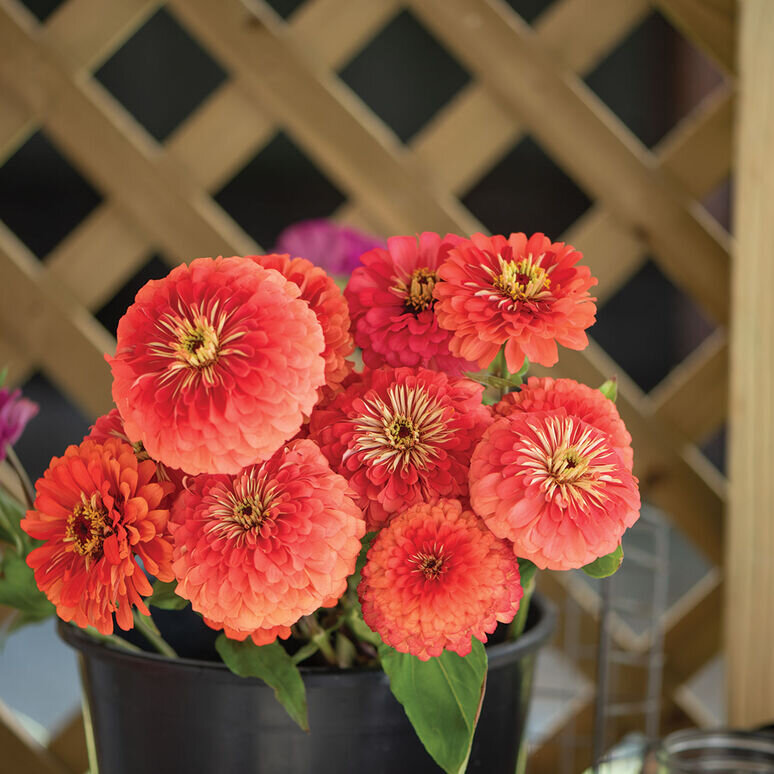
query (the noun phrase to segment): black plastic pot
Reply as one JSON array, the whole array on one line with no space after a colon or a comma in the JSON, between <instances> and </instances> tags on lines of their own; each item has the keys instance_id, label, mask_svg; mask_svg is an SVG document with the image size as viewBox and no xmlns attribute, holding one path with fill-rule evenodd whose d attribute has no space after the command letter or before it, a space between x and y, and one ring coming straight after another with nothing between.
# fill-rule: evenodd
<instances>
[{"instance_id":1,"label":"black plastic pot","mask_svg":"<svg viewBox=\"0 0 774 774\"><path fill-rule=\"evenodd\" d=\"M236 677L219 663L187 659L171 660L155 654L135 654L97 643L75 627L60 623L60 636L80 652L84 685L91 713L100 774L362 774L429 774L439 770L418 740L400 704L392 696L386 676L380 671L330 671L322 669L303 669L309 708L310 734L300 731L273 696L273 691L259 680ZM467 771L491 774L514 774L529 703L535 655L554 629L556 612L537 595L532 603L525 633L517 642L506 642L488 647L489 669L486 694Z\"/></svg>"}]
</instances>

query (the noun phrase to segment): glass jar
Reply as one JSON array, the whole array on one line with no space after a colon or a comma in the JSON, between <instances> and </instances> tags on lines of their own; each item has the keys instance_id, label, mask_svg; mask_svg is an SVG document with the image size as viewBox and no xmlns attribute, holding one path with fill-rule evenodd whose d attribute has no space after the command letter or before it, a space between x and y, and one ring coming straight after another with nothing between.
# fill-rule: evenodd
<instances>
[{"instance_id":1,"label":"glass jar","mask_svg":"<svg viewBox=\"0 0 774 774\"><path fill-rule=\"evenodd\" d=\"M666 737L657 753L659 774L701 774L705 772L716 774L774 774L774 734L728 731L704 731L692 730L676 732Z\"/></svg>"}]
</instances>

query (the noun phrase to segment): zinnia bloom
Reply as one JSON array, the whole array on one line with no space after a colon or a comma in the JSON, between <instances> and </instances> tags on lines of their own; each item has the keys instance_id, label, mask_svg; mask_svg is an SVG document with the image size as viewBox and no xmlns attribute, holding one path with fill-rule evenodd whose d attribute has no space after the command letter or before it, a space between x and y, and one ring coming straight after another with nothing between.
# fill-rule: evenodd
<instances>
[{"instance_id":1,"label":"zinnia bloom","mask_svg":"<svg viewBox=\"0 0 774 774\"><path fill-rule=\"evenodd\" d=\"M362 254L376 247L383 246L384 240L368 235L353 228L339 225L328 219L311 219L291 225L280 233L274 249L278 252L304 257L333 275L348 276L359 264L359 259Z\"/></svg>"},{"instance_id":2,"label":"zinnia bloom","mask_svg":"<svg viewBox=\"0 0 774 774\"><path fill-rule=\"evenodd\" d=\"M445 648L464 656L470 653L472 636L485 643L499 622L510 623L518 610L522 593L517 559L509 545L492 534L479 517L455 500L442 500L434 505L418 504L396 517L378 534L369 550L358 589L365 622L389 645L401 652L410 653L423 660L440 655Z\"/></svg>"},{"instance_id":3,"label":"zinnia bloom","mask_svg":"<svg viewBox=\"0 0 774 774\"><path fill-rule=\"evenodd\" d=\"M462 241L460 237L448 235L442 239L437 233L425 232L418 236L399 236L388 239L387 248L375 248L361 257L362 266L355 269L345 291L355 328L355 341L362 350L364 363L373 369L382 366L421 366L457 375L465 371L477 370L476 363L453 356L449 350L452 333L439 327L434 310L435 302L433 291L438 278L437 271L452 247Z\"/></svg>"},{"instance_id":4,"label":"zinnia bloom","mask_svg":"<svg viewBox=\"0 0 774 774\"><path fill-rule=\"evenodd\" d=\"M531 560L540 568L558 570L577 569L617 549L625 530L639 518L640 500L637 484L621 455L612 445L607 434L561 409L550 412L526 413L516 412L493 423L474 452L470 472L470 494L472 507L486 522L495 535L512 541L516 555Z\"/></svg>"},{"instance_id":5,"label":"zinnia bloom","mask_svg":"<svg viewBox=\"0 0 774 774\"><path fill-rule=\"evenodd\" d=\"M249 467L236 476L204 475L197 477L175 502L171 524L174 540L173 568L178 581L177 594L188 599L210 627L223 629L230 638L243 639L250 635L256 644L266 644L278 636L289 637L289 627L302 617L342 596L355 565L365 527L362 514L351 497L345 480L333 472L317 446L309 440L293 441L262 465Z\"/></svg>"},{"instance_id":6,"label":"zinnia bloom","mask_svg":"<svg viewBox=\"0 0 774 774\"><path fill-rule=\"evenodd\" d=\"M496 415L507 416L515 412L537 412L564 408L568 414L580 419L607 434L613 447L619 451L630 471L633 465L632 439L614 403L599 391L572 379L563 378L555 379L548 377L530 377L527 383L522 386L518 392L507 393L493 408Z\"/></svg>"},{"instance_id":7,"label":"zinnia bloom","mask_svg":"<svg viewBox=\"0 0 774 774\"><path fill-rule=\"evenodd\" d=\"M11 391L4 387L0 391L0 463L6 458L6 447L13 446L20 437L26 425L39 411L37 404L21 396L20 390Z\"/></svg>"},{"instance_id":8,"label":"zinnia bloom","mask_svg":"<svg viewBox=\"0 0 774 774\"><path fill-rule=\"evenodd\" d=\"M307 302L316 315L322 329L325 345L323 356L325 363L325 386L330 391L337 391L353 368L353 364L348 358L354 350L354 343L350 331L350 319L348 306L340 290L334 281L322 268L315 266L304 258L292 258L288 255L271 254L260 256L248 256L263 268L276 270L300 288L300 298Z\"/></svg>"},{"instance_id":9,"label":"zinnia bloom","mask_svg":"<svg viewBox=\"0 0 774 774\"><path fill-rule=\"evenodd\" d=\"M35 572L35 582L55 606L58 616L81 627L92 626L105 635L113 632L113 613L119 627L125 630L132 628L132 606L149 615L142 597L151 594L152 588L137 560L141 559L144 569L166 582L173 579L171 568L172 545L166 531L170 512L164 508L165 497L173 489L170 483L156 481L156 465L150 460L138 461L131 446L117 439L107 439L103 445L90 440L70 446L62 457L53 458L43 477L37 481L35 506L21 522L22 528L33 538L44 541L43 545L30 552L26 561Z\"/></svg>"},{"instance_id":10,"label":"zinnia bloom","mask_svg":"<svg viewBox=\"0 0 774 774\"><path fill-rule=\"evenodd\" d=\"M97 419L84 440L91 440L103 445L108 439L116 438L132 446L137 458L140 462L151 459L141 442L132 443L125 432L123 421L117 409L113 409ZM161 463L154 460L156 464L156 479L160 481L171 481L175 487L175 492L179 491L182 487L185 474L179 470L167 467Z\"/></svg>"},{"instance_id":11,"label":"zinnia bloom","mask_svg":"<svg viewBox=\"0 0 774 774\"><path fill-rule=\"evenodd\" d=\"M453 354L476 362L483 368L490 364L504 343L507 366L512 373L518 371L526 356L532 362L552 367L558 360L557 342L570 349L581 350L589 344L584 331L595 322L596 307L587 290L597 282L586 266L575 266L583 255L565 243L553 243L540 232L528 238L522 232L509 237L474 234L470 240L453 248L437 274L443 281L435 285L436 313L441 326L454 332L449 346Z\"/></svg>"},{"instance_id":12,"label":"zinnia bloom","mask_svg":"<svg viewBox=\"0 0 774 774\"><path fill-rule=\"evenodd\" d=\"M310 437L318 443L335 470L347 478L365 512L369 529L381 527L392 516L419 502L435 502L441 497L457 497L467 495L467 476L471 452L491 420L490 410L481 404L482 386L467 379L451 379L443 373L420 368L384 368L365 372L360 380L341 393L325 408L315 410L310 420Z\"/></svg>"},{"instance_id":13,"label":"zinnia bloom","mask_svg":"<svg viewBox=\"0 0 774 774\"><path fill-rule=\"evenodd\" d=\"M300 297L299 288L275 271L264 269L249 259L235 258L201 258L175 268L165 279L147 282L119 323L116 358L107 357L113 372L113 397L123 419L127 436L134 442L141 441L151 458L194 475L203 472L236 473L243 467L266 459L299 430L305 414L309 414L317 399L317 389L324 384L323 333L314 313Z\"/></svg>"}]
</instances>

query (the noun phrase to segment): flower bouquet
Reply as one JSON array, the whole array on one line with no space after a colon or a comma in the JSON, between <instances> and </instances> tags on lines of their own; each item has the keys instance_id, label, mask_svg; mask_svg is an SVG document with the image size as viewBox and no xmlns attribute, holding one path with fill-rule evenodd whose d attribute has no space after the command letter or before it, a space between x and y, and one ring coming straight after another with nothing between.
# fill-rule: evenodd
<instances>
[{"instance_id":1,"label":"flower bouquet","mask_svg":"<svg viewBox=\"0 0 774 774\"><path fill-rule=\"evenodd\" d=\"M629 435L616 409L614 380L597 389L569 380L525 375L531 363L549 367L558 360L557 344L580 351L595 317L594 280L577 250L539 234L465 238L424 232L417 237L396 236L362 254L342 293L332 277L308 260L284 254L197 259L144 286L118 325L116 355L106 357L112 371L115 409L97 420L88 436L53 460L23 506L3 492L0 506L3 555L0 601L18 608L22 622L55 613L110 647L137 651L137 643L117 634L136 628L152 648L172 659L177 655L154 623L151 609L185 610L218 634L214 648L230 671L267 682L298 726L309 728L303 669L382 669L426 751L445 772L464 772L485 693L488 637L511 641L523 634L537 569L582 569L599 578L614 572L622 561L621 536L638 519L640 503ZM3 435L9 396L0 397L0 440L12 444L20 426ZM15 405L23 420L32 411Z\"/></svg>"}]
</instances>

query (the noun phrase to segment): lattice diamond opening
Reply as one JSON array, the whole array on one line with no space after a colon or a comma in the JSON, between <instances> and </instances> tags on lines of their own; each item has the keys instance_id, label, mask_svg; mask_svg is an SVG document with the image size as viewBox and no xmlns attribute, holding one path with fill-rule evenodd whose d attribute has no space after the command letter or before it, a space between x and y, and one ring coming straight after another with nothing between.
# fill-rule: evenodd
<instances>
[{"instance_id":1,"label":"lattice diamond opening","mask_svg":"<svg viewBox=\"0 0 774 774\"><path fill-rule=\"evenodd\" d=\"M167 138L200 103L226 80L227 76L223 70L188 33L163 6L109 59L100 67L95 76L158 141Z\"/></svg>"},{"instance_id":2,"label":"lattice diamond opening","mask_svg":"<svg viewBox=\"0 0 774 774\"><path fill-rule=\"evenodd\" d=\"M722 81L720 74L708 60L686 41L682 35L657 12L653 12L631 31L623 41L586 76L585 81L592 89L645 145L651 147L657 144L677 122L690 113L706 95L713 91ZM682 71L688 84L683 86L676 74Z\"/></svg>"},{"instance_id":3,"label":"lattice diamond opening","mask_svg":"<svg viewBox=\"0 0 774 774\"><path fill-rule=\"evenodd\" d=\"M101 203L101 196L92 186L61 154L42 131L37 131L0 168L0 218L37 257L43 258L52 250L85 218ZM41 226L45 218L45 229Z\"/></svg>"},{"instance_id":4,"label":"lattice diamond opening","mask_svg":"<svg viewBox=\"0 0 774 774\"><path fill-rule=\"evenodd\" d=\"M138 270L120 289L113 297L96 312L95 316L109 332L115 335L119 320L134 301L137 293L148 281L163 278L169 273L171 267L155 254L151 259Z\"/></svg>"},{"instance_id":5,"label":"lattice diamond opening","mask_svg":"<svg viewBox=\"0 0 774 774\"><path fill-rule=\"evenodd\" d=\"M405 142L414 135L469 82L471 76L467 72L409 11L403 11L390 22L338 74L389 127Z\"/></svg>"},{"instance_id":6,"label":"lattice diamond opening","mask_svg":"<svg viewBox=\"0 0 774 774\"><path fill-rule=\"evenodd\" d=\"M295 222L309 218L330 216L344 201L345 197L319 170L285 133L279 133L235 176L214 197L252 237L268 250L285 227Z\"/></svg>"},{"instance_id":7,"label":"lattice diamond opening","mask_svg":"<svg viewBox=\"0 0 774 774\"><path fill-rule=\"evenodd\" d=\"M509 233L515 229L529 233L540 231L557 240L587 209L591 203L588 197L552 160L532 138L528 137L521 141L492 167L462 198L463 203L494 233Z\"/></svg>"},{"instance_id":8,"label":"lattice diamond opening","mask_svg":"<svg viewBox=\"0 0 774 774\"><path fill-rule=\"evenodd\" d=\"M69 444L76 443L88 432L90 421L42 372L35 372L21 388L25 396L39 405L39 413L30 421L29 432L25 432L14 447L33 481L42 475L54 456L61 456ZM45 428L45 432L35 433L34 426Z\"/></svg>"},{"instance_id":9,"label":"lattice diamond opening","mask_svg":"<svg viewBox=\"0 0 774 774\"><path fill-rule=\"evenodd\" d=\"M599 309L597 322L591 331L593 337L643 390L648 391L654 387L713 331L713 327L696 304L669 281L652 261L648 261L618 292Z\"/></svg>"}]
</instances>

